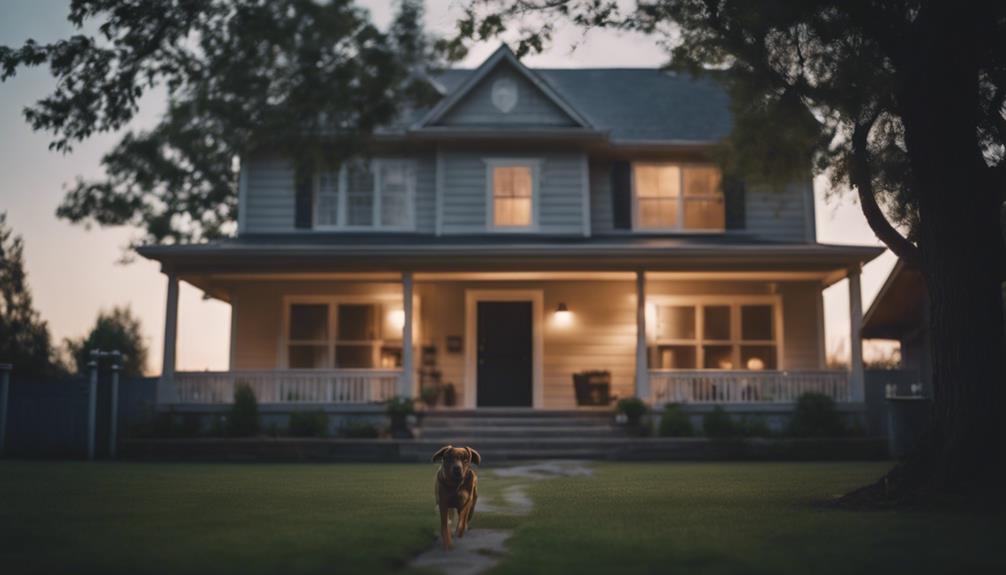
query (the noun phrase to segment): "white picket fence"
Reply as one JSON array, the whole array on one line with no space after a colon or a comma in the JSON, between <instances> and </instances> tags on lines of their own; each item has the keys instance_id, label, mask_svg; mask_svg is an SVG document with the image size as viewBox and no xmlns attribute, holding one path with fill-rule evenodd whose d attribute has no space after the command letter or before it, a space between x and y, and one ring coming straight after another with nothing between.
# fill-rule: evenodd
<instances>
[{"instance_id":1,"label":"white picket fence","mask_svg":"<svg viewBox=\"0 0 1006 575\"><path fill-rule=\"evenodd\" d=\"M849 374L840 370L817 371L715 371L652 370L648 373L654 405L669 403L794 403L800 395L809 392L824 393L837 402L845 402L850 400Z\"/></svg>"},{"instance_id":2,"label":"white picket fence","mask_svg":"<svg viewBox=\"0 0 1006 575\"><path fill-rule=\"evenodd\" d=\"M225 404L233 402L234 390L238 384L249 385L254 392L259 403L286 404L298 403L337 404L359 404L385 401L395 396L401 372L397 370L341 369L337 370L286 370L203 372L179 372L174 375L175 400L179 403L198 404Z\"/></svg>"}]
</instances>

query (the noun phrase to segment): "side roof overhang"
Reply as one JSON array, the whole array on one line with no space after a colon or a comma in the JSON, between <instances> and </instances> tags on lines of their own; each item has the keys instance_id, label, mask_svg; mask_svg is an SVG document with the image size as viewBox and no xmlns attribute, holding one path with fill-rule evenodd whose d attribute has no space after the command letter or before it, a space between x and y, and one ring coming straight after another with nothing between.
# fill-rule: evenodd
<instances>
[{"instance_id":1,"label":"side roof overhang","mask_svg":"<svg viewBox=\"0 0 1006 575\"><path fill-rule=\"evenodd\" d=\"M926 292L924 279L919 271L906 265L902 260L898 260L871 304L864 317L861 333L865 339L900 339L924 327L925 316L924 311Z\"/></svg>"}]
</instances>

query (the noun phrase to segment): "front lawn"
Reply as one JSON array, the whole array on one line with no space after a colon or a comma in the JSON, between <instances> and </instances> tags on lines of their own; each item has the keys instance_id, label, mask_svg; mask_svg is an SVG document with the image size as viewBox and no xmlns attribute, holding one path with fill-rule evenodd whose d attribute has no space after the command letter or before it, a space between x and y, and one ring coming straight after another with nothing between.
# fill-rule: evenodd
<instances>
[{"instance_id":1,"label":"front lawn","mask_svg":"<svg viewBox=\"0 0 1006 575\"><path fill-rule=\"evenodd\" d=\"M432 495L434 465L204 465L1 462L0 467L0 573L245 573L382 573L405 569L409 559L434 541L436 524ZM812 503L879 476L884 464L642 464L598 463L594 475L525 482L536 507L526 518L476 512L473 527L513 528L509 554L497 568L498 573L638 573L661 572L708 573L1004 572L1006 563L1000 548L1006 536L1002 518L937 512L845 512L822 508ZM497 481L486 468L480 481L482 493L492 497L515 480Z\"/></svg>"}]
</instances>

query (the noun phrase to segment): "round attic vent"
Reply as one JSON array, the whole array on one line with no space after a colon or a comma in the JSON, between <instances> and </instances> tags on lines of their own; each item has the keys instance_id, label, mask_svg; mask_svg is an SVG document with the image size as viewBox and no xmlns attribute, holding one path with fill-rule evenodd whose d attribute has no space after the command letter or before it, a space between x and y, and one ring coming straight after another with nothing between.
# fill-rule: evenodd
<instances>
[{"instance_id":1,"label":"round attic vent","mask_svg":"<svg viewBox=\"0 0 1006 575\"><path fill-rule=\"evenodd\" d=\"M493 82L491 93L491 99L494 106L501 112L506 114L513 110L518 101L518 88L516 82L509 78L500 78Z\"/></svg>"}]
</instances>

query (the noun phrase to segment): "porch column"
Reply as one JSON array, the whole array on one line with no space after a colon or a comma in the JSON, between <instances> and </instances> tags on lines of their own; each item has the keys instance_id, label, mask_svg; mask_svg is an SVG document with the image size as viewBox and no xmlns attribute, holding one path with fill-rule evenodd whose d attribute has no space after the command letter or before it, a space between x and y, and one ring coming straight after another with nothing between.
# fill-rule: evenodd
<instances>
[{"instance_id":1,"label":"porch column","mask_svg":"<svg viewBox=\"0 0 1006 575\"><path fill-rule=\"evenodd\" d=\"M399 384L398 395L404 397L414 397L413 383L414 377L413 342L413 272L403 272L402 277L403 309L404 313L402 340L402 371Z\"/></svg>"},{"instance_id":2,"label":"porch column","mask_svg":"<svg viewBox=\"0 0 1006 575\"><path fill-rule=\"evenodd\" d=\"M635 396L648 402L650 398L650 390L648 372L645 307L646 303L646 280L644 271L637 271L636 280L636 321L637 327L635 373Z\"/></svg>"},{"instance_id":3,"label":"porch column","mask_svg":"<svg viewBox=\"0 0 1006 575\"><path fill-rule=\"evenodd\" d=\"M157 398L158 403L171 403L174 399L174 377L176 365L176 347L177 325L179 280L174 272L167 272L167 290L164 341L161 376L158 381Z\"/></svg>"},{"instance_id":4,"label":"porch column","mask_svg":"<svg viewBox=\"0 0 1006 575\"><path fill-rule=\"evenodd\" d=\"M849 270L848 278L849 290L850 325L850 401L855 402L863 402L865 398L865 388L861 330L863 316L860 278L861 268L857 266Z\"/></svg>"}]
</instances>

